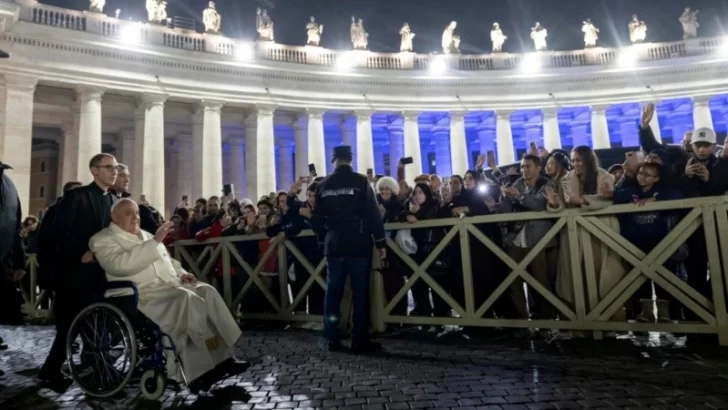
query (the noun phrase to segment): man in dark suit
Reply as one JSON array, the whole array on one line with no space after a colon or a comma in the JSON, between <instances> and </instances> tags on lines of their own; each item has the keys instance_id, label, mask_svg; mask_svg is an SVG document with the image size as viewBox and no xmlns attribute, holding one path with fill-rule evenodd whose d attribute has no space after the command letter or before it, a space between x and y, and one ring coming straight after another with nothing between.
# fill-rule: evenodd
<instances>
[{"instance_id":1,"label":"man in dark suit","mask_svg":"<svg viewBox=\"0 0 728 410\"><path fill-rule=\"evenodd\" d=\"M57 213L53 227L59 245L57 277L54 281L55 293L54 315L56 320L56 336L48 356L38 376L40 379L54 384L65 381L60 369L66 359L65 348L67 334L73 320L82 309L92 303L95 296L102 290L106 280L103 270L96 262L88 246L90 237L110 225L111 219L111 207L117 198L108 191L114 185L117 175L117 160L110 154L97 154L90 160L89 167L94 179L91 184L68 191L58 205Z\"/></svg>"},{"instance_id":2,"label":"man in dark suit","mask_svg":"<svg viewBox=\"0 0 728 410\"><path fill-rule=\"evenodd\" d=\"M22 212L18 195L15 185L5 171L11 167L0 162L0 297L3 303L2 309L7 310L16 308L11 296L17 293L15 284L21 279L25 272L25 255L20 235L22 216ZM0 351L8 348L0 337ZM18 312L21 307L17 304ZM4 374L0 370L0 375Z\"/></svg>"},{"instance_id":3,"label":"man in dark suit","mask_svg":"<svg viewBox=\"0 0 728 410\"><path fill-rule=\"evenodd\" d=\"M82 182L72 181L64 184L63 189L63 195L56 200L54 204L49 207L41 220L39 230L38 228L37 242L38 278L38 286L42 289L50 291L54 290L53 283L54 273L56 265L57 252L59 245L54 229L54 225L59 205L63 197L69 190L82 186Z\"/></svg>"},{"instance_id":4,"label":"man in dark suit","mask_svg":"<svg viewBox=\"0 0 728 410\"><path fill-rule=\"evenodd\" d=\"M138 204L139 209L140 223L141 229L150 233L155 233L161 225L161 217L158 211L153 207L147 203L140 202ZM129 166L120 163L117 170L118 172L116 181L114 185L111 189L112 193L119 199L132 197L130 192L129 194L130 176Z\"/></svg>"}]
</instances>

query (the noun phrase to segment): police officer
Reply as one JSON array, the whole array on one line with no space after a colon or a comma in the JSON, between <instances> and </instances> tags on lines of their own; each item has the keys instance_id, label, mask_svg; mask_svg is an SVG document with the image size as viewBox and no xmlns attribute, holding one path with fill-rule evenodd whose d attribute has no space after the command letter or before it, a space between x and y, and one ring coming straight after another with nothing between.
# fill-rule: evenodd
<instances>
[{"instance_id":1,"label":"police officer","mask_svg":"<svg viewBox=\"0 0 728 410\"><path fill-rule=\"evenodd\" d=\"M384 227L378 208L374 192L366 176L354 172L352 166L352 152L350 146L341 146L334 149L333 161L336 166L334 173L320 182L316 193L315 204L312 214L312 226L318 237L320 245L324 245L327 264L327 289L325 297L324 314L325 336L328 342L329 351L339 351L343 349L338 332L341 316L340 307L346 282L347 275L351 275L351 286L353 294L353 316L352 353L368 353L380 350L382 346L369 340L369 306L370 278L372 267L372 252L375 245L382 260L386 257L386 247Z\"/></svg>"}]
</instances>

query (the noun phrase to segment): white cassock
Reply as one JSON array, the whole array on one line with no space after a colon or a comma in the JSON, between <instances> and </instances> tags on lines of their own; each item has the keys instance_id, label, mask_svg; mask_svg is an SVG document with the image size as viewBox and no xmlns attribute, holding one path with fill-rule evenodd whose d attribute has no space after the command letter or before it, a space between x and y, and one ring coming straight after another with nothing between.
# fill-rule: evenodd
<instances>
[{"instance_id":1,"label":"white cassock","mask_svg":"<svg viewBox=\"0 0 728 410\"><path fill-rule=\"evenodd\" d=\"M90 239L89 247L106 274L109 281L133 281L139 290L139 310L162 329L173 341L181 357L187 382L191 382L232 356L232 349L241 335L239 327L216 289L206 284L182 285L180 276L187 273L176 260L172 259L163 244L156 242L151 234L143 231L138 236L128 233L112 222L109 227L99 232ZM166 351L168 377L179 382L183 381L182 374L171 351Z\"/></svg>"}]
</instances>

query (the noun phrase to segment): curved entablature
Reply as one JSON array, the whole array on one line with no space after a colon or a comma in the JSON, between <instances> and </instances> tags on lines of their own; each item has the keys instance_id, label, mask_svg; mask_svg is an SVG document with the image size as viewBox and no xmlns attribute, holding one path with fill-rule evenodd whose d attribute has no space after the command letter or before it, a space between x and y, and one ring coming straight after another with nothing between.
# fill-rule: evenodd
<instances>
[{"instance_id":1,"label":"curved entablature","mask_svg":"<svg viewBox=\"0 0 728 410\"><path fill-rule=\"evenodd\" d=\"M727 55L721 38L691 39L679 42L637 44L624 49L593 48L569 52L542 52L535 54L445 55L423 55L411 53L374 53L366 51L338 51L309 46L297 47L263 41L252 44L215 34L204 34L156 25L125 21L98 13L76 11L44 5L31 0L16 0L16 4L0 3L5 30L0 39L15 58L2 63L5 72L34 75L43 83L62 86L85 84L131 93L162 91L176 100L220 99L231 105L268 104L281 107L338 109L343 110L369 109L381 112L450 110L517 109L605 104L662 99L683 96L714 95L725 91L728 74ZM444 64L441 71L430 70L433 63ZM634 66L625 64L626 55Z\"/></svg>"}]
</instances>

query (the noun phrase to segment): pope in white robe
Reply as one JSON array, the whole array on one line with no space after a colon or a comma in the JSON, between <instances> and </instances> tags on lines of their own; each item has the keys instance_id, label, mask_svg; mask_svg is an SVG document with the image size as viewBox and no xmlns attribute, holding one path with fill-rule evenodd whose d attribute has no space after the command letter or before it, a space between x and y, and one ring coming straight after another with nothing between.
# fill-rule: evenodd
<instances>
[{"instance_id":1,"label":"pope in white robe","mask_svg":"<svg viewBox=\"0 0 728 410\"><path fill-rule=\"evenodd\" d=\"M140 229L138 205L130 199L122 199L112 207L112 222L109 227L99 232L90 239L89 247L95 258L105 271L109 281L133 281L139 290L139 302L138 309L172 339L181 358L185 377L189 383L211 370L217 365L232 358L232 349L241 335L240 329L218 292L211 286L197 282L195 276L185 271L177 261L171 258L162 242L171 228L171 223L166 223L153 235ZM182 372L171 351L166 351L168 379L183 382Z\"/></svg>"}]
</instances>

